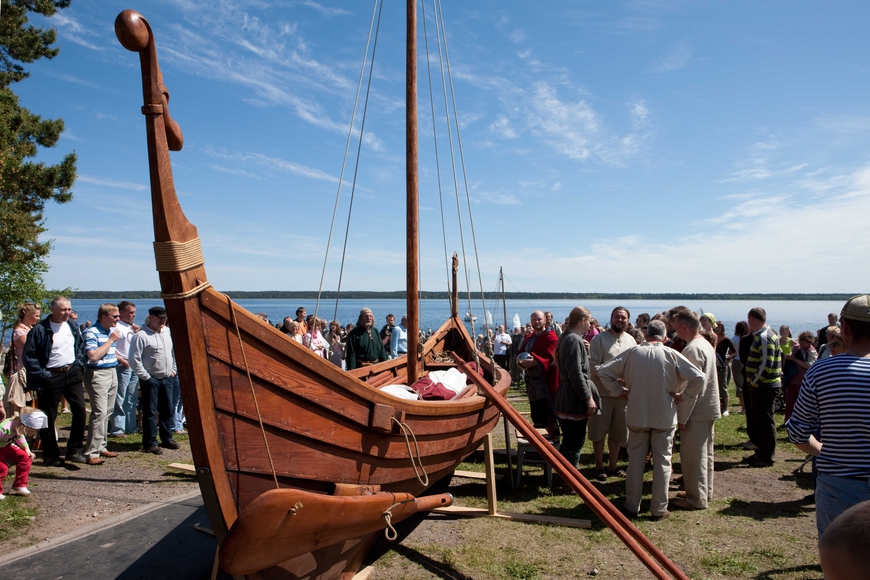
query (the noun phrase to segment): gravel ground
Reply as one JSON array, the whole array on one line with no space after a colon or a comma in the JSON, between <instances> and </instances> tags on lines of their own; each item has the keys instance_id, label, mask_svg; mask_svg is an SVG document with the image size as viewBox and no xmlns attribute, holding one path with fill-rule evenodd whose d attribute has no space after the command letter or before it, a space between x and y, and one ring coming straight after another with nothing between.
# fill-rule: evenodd
<instances>
[{"instance_id":1,"label":"gravel ground","mask_svg":"<svg viewBox=\"0 0 870 580\"><path fill-rule=\"evenodd\" d=\"M120 457L107 459L103 465L95 466L67 463L66 467L43 467L39 451L31 469L29 486L31 492L25 507L38 509L34 520L24 533L0 544L0 550L7 553L26 546L65 534L74 529L130 510L145 504L163 500L199 489L194 474L166 468L171 463L192 463L187 435L179 435L175 438L182 446L177 450L164 449L164 454L159 456L141 452L141 436L109 439L108 450L121 452ZM59 437L64 438L69 430L60 428ZM11 478L3 483L11 486Z\"/></svg>"}]
</instances>

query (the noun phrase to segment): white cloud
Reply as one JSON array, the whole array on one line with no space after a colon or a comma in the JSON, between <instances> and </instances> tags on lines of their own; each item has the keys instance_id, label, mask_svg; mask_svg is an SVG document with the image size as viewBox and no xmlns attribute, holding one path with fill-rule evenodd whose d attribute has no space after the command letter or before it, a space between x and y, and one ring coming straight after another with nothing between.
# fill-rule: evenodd
<instances>
[{"instance_id":1,"label":"white cloud","mask_svg":"<svg viewBox=\"0 0 870 580\"><path fill-rule=\"evenodd\" d=\"M77 178L77 182L116 188L127 189L138 191L146 190L147 186L143 184L137 183L120 181L83 175L79 175Z\"/></svg>"},{"instance_id":2,"label":"white cloud","mask_svg":"<svg viewBox=\"0 0 870 580\"><path fill-rule=\"evenodd\" d=\"M515 129L513 128L509 119L503 116L499 116L497 120L489 125L489 131L504 139L516 139L518 135Z\"/></svg>"},{"instance_id":3,"label":"white cloud","mask_svg":"<svg viewBox=\"0 0 870 580\"><path fill-rule=\"evenodd\" d=\"M58 10L50 19L51 24L56 27L61 38L65 39L90 49L103 52L104 48L93 43L93 38L99 35L93 31L85 27L75 19Z\"/></svg>"},{"instance_id":4,"label":"white cloud","mask_svg":"<svg viewBox=\"0 0 870 580\"><path fill-rule=\"evenodd\" d=\"M625 291L625 272L642 281L648 291L698 292L773 291L777 288L788 288L796 292L824 292L866 289L870 282L866 269L856 265L855 256L868 255L870 245L864 221L854 217L870 215L870 163L839 174L839 185L826 198L803 201L794 196L764 192L744 193L745 200L715 218L707 219L700 212L709 213L711 208L701 209L687 235L672 237L663 242L661 237L611 235L600 230L592 247L579 247L576 253L558 256L548 247L519 247L511 257L513 270L536 272L535 286L547 288L576 288L578 271L596 279L595 291ZM793 245L784 247L781 259L760 259L762 248L769 247L771 240L794 240ZM803 238L822 230L836 232L834 243L802 243Z\"/></svg>"},{"instance_id":5,"label":"white cloud","mask_svg":"<svg viewBox=\"0 0 870 580\"><path fill-rule=\"evenodd\" d=\"M527 38L527 35L525 31L521 29L515 29L509 34L509 38L513 43L521 44L525 42Z\"/></svg>"},{"instance_id":6,"label":"white cloud","mask_svg":"<svg viewBox=\"0 0 870 580\"><path fill-rule=\"evenodd\" d=\"M773 167L773 159L782 148L782 144L775 138L772 137L768 140L755 143L748 148L747 156L735 164L736 169L731 176L719 181L720 183L764 180L773 177L788 175L796 172L806 167L806 163L784 166L780 163L778 167Z\"/></svg>"},{"instance_id":7,"label":"white cloud","mask_svg":"<svg viewBox=\"0 0 870 580\"><path fill-rule=\"evenodd\" d=\"M210 147L205 147L202 151L211 156L217 158L235 161L241 164L247 164L252 162L264 167L275 170L284 171L308 177L338 183L339 179L318 169L313 168L279 158L269 156L259 153L247 152L243 153L237 152L229 152L224 149L218 149ZM227 172L235 172L238 170L230 170Z\"/></svg>"},{"instance_id":8,"label":"white cloud","mask_svg":"<svg viewBox=\"0 0 870 580\"><path fill-rule=\"evenodd\" d=\"M687 41L683 40L676 44L669 53L648 67L648 71L654 73L665 73L685 68L691 63L694 49Z\"/></svg>"},{"instance_id":9,"label":"white cloud","mask_svg":"<svg viewBox=\"0 0 870 580\"><path fill-rule=\"evenodd\" d=\"M352 14L352 12L339 8L330 7L324 6L322 4L315 2L311 0L305 0L300 4L310 7L323 14L327 16L346 15Z\"/></svg>"}]
</instances>

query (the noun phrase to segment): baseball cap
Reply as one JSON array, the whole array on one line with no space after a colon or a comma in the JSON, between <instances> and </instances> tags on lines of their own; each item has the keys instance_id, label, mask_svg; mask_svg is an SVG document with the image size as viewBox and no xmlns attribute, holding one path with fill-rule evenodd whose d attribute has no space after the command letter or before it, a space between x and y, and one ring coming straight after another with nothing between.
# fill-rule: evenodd
<instances>
[{"instance_id":1,"label":"baseball cap","mask_svg":"<svg viewBox=\"0 0 870 580\"><path fill-rule=\"evenodd\" d=\"M162 317L166 317L167 313L165 308L161 306L154 306L149 309L149 314L153 316Z\"/></svg>"},{"instance_id":2,"label":"baseball cap","mask_svg":"<svg viewBox=\"0 0 870 580\"><path fill-rule=\"evenodd\" d=\"M855 296L848 300L841 311L840 316L845 319L866 322L870 322L870 295L865 294Z\"/></svg>"}]
</instances>

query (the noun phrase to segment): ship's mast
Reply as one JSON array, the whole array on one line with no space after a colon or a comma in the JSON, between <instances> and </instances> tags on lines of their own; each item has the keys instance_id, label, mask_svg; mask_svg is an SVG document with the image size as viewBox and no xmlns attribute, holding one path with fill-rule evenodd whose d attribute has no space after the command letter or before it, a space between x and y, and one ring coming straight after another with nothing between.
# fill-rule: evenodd
<instances>
[{"instance_id":1,"label":"ship's mast","mask_svg":"<svg viewBox=\"0 0 870 580\"><path fill-rule=\"evenodd\" d=\"M406 246L407 276L407 357L408 384L412 384L418 379L418 368L417 363L419 327L418 312L419 279L418 250L418 205L417 102L417 80L416 76L417 36L416 0L407 0L406 75L406 172L407 206L407 242Z\"/></svg>"}]
</instances>

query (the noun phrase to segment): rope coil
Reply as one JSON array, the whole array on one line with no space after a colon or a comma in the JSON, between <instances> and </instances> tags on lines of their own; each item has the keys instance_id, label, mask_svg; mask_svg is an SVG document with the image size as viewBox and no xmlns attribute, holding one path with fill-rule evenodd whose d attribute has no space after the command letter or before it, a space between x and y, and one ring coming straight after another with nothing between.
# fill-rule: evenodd
<instances>
[{"instance_id":1,"label":"rope coil","mask_svg":"<svg viewBox=\"0 0 870 580\"><path fill-rule=\"evenodd\" d=\"M185 242L170 241L166 242L159 242L155 241L153 244L156 262L156 270L160 272L179 272L186 271L204 264L204 257L202 251L200 238L198 237Z\"/></svg>"}]
</instances>

